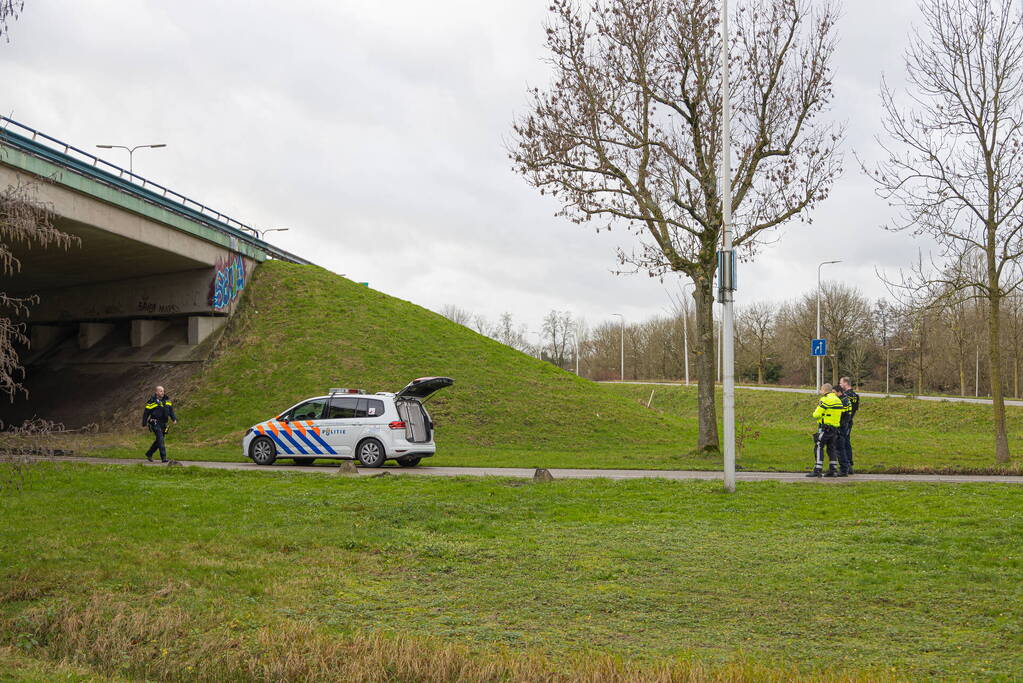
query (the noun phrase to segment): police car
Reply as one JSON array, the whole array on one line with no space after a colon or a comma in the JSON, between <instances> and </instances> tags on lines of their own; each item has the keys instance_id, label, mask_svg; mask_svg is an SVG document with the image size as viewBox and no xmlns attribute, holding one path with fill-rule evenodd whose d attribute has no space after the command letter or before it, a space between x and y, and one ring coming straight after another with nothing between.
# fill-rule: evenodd
<instances>
[{"instance_id":1,"label":"police car","mask_svg":"<svg viewBox=\"0 0 1023 683\"><path fill-rule=\"evenodd\" d=\"M243 454L259 465L271 465L279 458L291 458L298 464L310 464L317 459L357 459L363 466L375 468L394 458L400 466L411 467L435 453L433 437L434 425L422 402L437 391L454 383L453 379L445 377L416 378L397 393L383 392L372 394L356 389L331 389L329 394L304 400L275 417L247 429L242 445Z\"/></svg>"}]
</instances>

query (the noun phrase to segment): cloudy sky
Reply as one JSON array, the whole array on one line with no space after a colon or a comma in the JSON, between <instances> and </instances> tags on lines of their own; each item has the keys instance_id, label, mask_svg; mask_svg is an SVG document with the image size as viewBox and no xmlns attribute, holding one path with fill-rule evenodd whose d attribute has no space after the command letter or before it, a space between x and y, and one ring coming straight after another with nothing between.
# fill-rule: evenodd
<instances>
[{"instance_id":1,"label":"cloudy sky","mask_svg":"<svg viewBox=\"0 0 1023 683\"><path fill-rule=\"evenodd\" d=\"M75 145L166 143L168 148L136 152L135 171L254 226L290 228L270 235L282 247L372 287L436 310L448 303L495 318L504 310L535 330L548 309L568 310L594 324L619 311L633 320L661 313L669 303L664 285L643 275L615 276L615 247L632 245L627 231L595 232L553 216L557 207L511 171L505 147L513 118L526 110L525 88L549 82L542 43L547 0L295 0L291 2L196 0L27 0L23 15L11 28L10 44L0 44L0 112ZM815 286L817 262L836 257L845 262L828 270L873 297L885 294L874 270L895 268L913 258L919 246L907 235L883 231L889 210L856 166L852 151L869 160L877 156L874 136L880 125L878 90L881 73L900 83L907 32L918 16L912 0L858 0L844 3L835 66L836 96L830 116L847 125L845 174L810 226L794 223L740 275L739 302L788 299ZM127 167L126 154L108 149L103 156Z\"/></svg>"}]
</instances>

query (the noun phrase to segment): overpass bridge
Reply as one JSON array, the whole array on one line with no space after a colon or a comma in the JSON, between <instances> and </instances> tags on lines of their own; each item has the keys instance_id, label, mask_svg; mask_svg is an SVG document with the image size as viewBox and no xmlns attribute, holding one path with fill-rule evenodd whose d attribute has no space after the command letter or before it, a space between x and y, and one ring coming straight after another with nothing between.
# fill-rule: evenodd
<instances>
[{"instance_id":1,"label":"overpass bridge","mask_svg":"<svg viewBox=\"0 0 1023 683\"><path fill-rule=\"evenodd\" d=\"M32 196L51 211L55 227L80 239L80 245L67 249L14 248L22 270L12 276L0 275L0 293L39 296L28 317L32 346L21 354L31 376L33 366L51 366L193 362L208 356L208 340L232 313L255 265L269 258L304 264L310 263L261 239L257 230L198 201L9 118L0 116L0 189L28 185Z\"/></svg>"}]
</instances>

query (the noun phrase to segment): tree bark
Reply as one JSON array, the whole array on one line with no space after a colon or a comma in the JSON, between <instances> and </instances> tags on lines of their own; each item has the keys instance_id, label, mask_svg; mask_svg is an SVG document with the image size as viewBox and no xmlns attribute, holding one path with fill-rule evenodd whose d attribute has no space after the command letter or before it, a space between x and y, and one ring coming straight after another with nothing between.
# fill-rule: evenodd
<instances>
[{"instance_id":1,"label":"tree bark","mask_svg":"<svg viewBox=\"0 0 1023 683\"><path fill-rule=\"evenodd\" d=\"M957 355L958 357L959 381L960 385L960 396L966 396L966 386L965 363L963 350L960 348Z\"/></svg>"},{"instance_id":2,"label":"tree bark","mask_svg":"<svg viewBox=\"0 0 1023 683\"><path fill-rule=\"evenodd\" d=\"M1006 432L1005 409L1002 380L1002 364L1000 344L1000 322L1001 294L994 268L993 259L989 259L989 281L991 282L989 294L990 309L989 322L989 377L994 413L995 445L995 453L996 461L1000 463L1008 462L1010 456Z\"/></svg>"},{"instance_id":3,"label":"tree bark","mask_svg":"<svg viewBox=\"0 0 1023 683\"><path fill-rule=\"evenodd\" d=\"M716 414L715 390L716 362L715 358L716 350L713 319L714 298L712 277L700 276L693 279L695 287L694 291L697 335L694 351L697 372L698 390L698 450L702 452L719 452L719 441Z\"/></svg>"}]
</instances>

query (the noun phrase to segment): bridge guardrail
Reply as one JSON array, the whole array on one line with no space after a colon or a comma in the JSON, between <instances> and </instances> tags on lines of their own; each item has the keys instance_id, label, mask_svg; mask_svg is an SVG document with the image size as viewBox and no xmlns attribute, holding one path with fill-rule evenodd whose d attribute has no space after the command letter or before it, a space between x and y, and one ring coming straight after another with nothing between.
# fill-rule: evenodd
<instances>
[{"instance_id":1,"label":"bridge guardrail","mask_svg":"<svg viewBox=\"0 0 1023 683\"><path fill-rule=\"evenodd\" d=\"M0 114L0 141L29 154L46 160L173 212L199 222L256 248L279 260L308 265L312 262L272 245L257 237L255 228L211 208L184 195L80 149ZM23 133L15 132L12 127Z\"/></svg>"}]
</instances>

